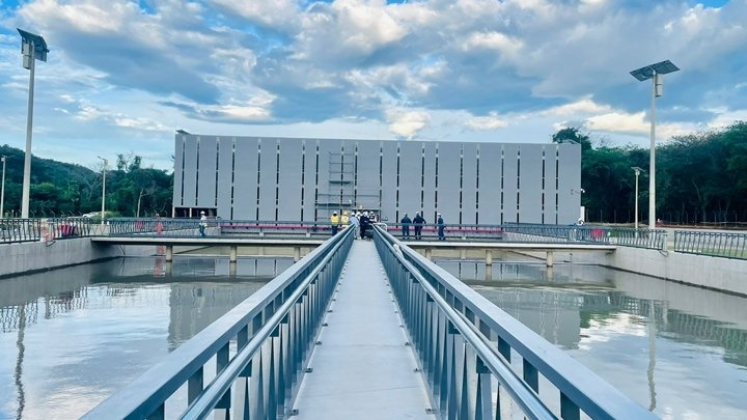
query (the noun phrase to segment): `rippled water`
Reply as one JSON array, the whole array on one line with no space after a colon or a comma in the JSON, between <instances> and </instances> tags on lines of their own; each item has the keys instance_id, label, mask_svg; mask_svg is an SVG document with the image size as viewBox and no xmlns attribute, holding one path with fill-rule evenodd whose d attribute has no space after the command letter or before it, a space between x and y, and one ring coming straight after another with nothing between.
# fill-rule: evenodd
<instances>
[{"instance_id":1,"label":"rippled water","mask_svg":"<svg viewBox=\"0 0 747 420\"><path fill-rule=\"evenodd\" d=\"M162 258L122 258L99 264L85 265L38 274L0 280L0 419L26 419L77 418L117 390L163 359L167 354L263 286L267 280L280 273L292 264L292 259L239 259L234 275L226 258L179 258L171 265L165 264Z\"/></svg>"},{"instance_id":2,"label":"rippled water","mask_svg":"<svg viewBox=\"0 0 747 420\"><path fill-rule=\"evenodd\" d=\"M663 418L713 419L718 418L747 418L747 299L731 295L589 265L558 264L548 272L545 264L534 261L495 262L490 278L486 282L485 265L480 262L438 261L442 266L468 283L486 298L565 351L642 405Z\"/></svg>"}]
</instances>

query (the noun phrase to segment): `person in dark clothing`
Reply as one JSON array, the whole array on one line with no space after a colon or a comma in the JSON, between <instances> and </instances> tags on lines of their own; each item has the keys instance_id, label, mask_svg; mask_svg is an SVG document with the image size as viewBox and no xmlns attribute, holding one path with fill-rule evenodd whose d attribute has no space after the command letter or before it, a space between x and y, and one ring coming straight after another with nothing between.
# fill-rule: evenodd
<instances>
[{"instance_id":1,"label":"person in dark clothing","mask_svg":"<svg viewBox=\"0 0 747 420\"><path fill-rule=\"evenodd\" d=\"M412 222L410 218L409 218L407 214L405 214L400 223L402 224L402 239L410 239L409 226Z\"/></svg>"},{"instance_id":2,"label":"person in dark clothing","mask_svg":"<svg viewBox=\"0 0 747 420\"><path fill-rule=\"evenodd\" d=\"M445 241L445 231L444 233L445 225L444 220L441 214L439 212L437 221L438 229L438 237L439 241Z\"/></svg>"},{"instance_id":3,"label":"person in dark clothing","mask_svg":"<svg viewBox=\"0 0 747 420\"><path fill-rule=\"evenodd\" d=\"M413 221L415 233L415 240L421 240L422 229L424 224L426 223L425 219L419 214L421 213L416 213L416 215Z\"/></svg>"},{"instance_id":4,"label":"person in dark clothing","mask_svg":"<svg viewBox=\"0 0 747 420\"><path fill-rule=\"evenodd\" d=\"M370 225L370 219L367 212L364 212L360 218L359 223L360 221L360 227L361 239L366 239L366 231L369 229Z\"/></svg>"}]
</instances>

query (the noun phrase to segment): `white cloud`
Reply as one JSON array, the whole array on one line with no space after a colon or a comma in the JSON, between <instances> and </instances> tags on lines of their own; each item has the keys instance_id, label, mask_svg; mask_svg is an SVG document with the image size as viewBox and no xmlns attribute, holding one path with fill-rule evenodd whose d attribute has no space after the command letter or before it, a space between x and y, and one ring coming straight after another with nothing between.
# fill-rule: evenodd
<instances>
[{"instance_id":1,"label":"white cloud","mask_svg":"<svg viewBox=\"0 0 747 420\"><path fill-rule=\"evenodd\" d=\"M465 126L471 130L480 131L494 130L507 127L510 124L506 120L502 118L495 112L491 112L489 115L481 117L474 117L470 119L465 122Z\"/></svg>"},{"instance_id":2,"label":"white cloud","mask_svg":"<svg viewBox=\"0 0 747 420\"><path fill-rule=\"evenodd\" d=\"M428 113L421 111L410 111L400 108L392 108L385 111L389 130L396 135L407 139L411 139L416 136L418 132L426 126L430 120Z\"/></svg>"},{"instance_id":3,"label":"white cloud","mask_svg":"<svg viewBox=\"0 0 747 420\"><path fill-rule=\"evenodd\" d=\"M609 112L613 109L609 105L603 104L598 104L589 98L585 98L578 101L569 103L551 108L542 112L541 115L556 116L565 116L581 114L596 114Z\"/></svg>"}]
</instances>

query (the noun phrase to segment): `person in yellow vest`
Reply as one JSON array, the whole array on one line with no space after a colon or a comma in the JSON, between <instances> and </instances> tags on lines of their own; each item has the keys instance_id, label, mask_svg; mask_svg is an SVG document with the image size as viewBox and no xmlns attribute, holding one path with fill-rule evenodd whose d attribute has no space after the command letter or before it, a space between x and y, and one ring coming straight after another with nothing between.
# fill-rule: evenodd
<instances>
[{"instance_id":1,"label":"person in yellow vest","mask_svg":"<svg viewBox=\"0 0 747 420\"><path fill-rule=\"evenodd\" d=\"M340 219L336 212L333 212L333 214L330 219L331 223L332 234L333 236L337 233L339 224L340 223Z\"/></svg>"},{"instance_id":2,"label":"person in yellow vest","mask_svg":"<svg viewBox=\"0 0 747 420\"><path fill-rule=\"evenodd\" d=\"M341 218L341 222L342 228L347 228L347 227L349 224L349 215L348 211L344 211Z\"/></svg>"}]
</instances>

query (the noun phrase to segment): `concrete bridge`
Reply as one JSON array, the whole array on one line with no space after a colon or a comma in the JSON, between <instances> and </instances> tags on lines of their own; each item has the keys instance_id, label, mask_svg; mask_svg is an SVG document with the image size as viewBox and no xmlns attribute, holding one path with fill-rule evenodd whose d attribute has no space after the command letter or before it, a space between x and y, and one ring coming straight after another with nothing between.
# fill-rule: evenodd
<instances>
[{"instance_id":1,"label":"concrete bridge","mask_svg":"<svg viewBox=\"0 0 747 420\"><path fill-rule=\"evenodd\" d=\"M208 418L272 418L337 419L424 418L477 419L522 417L580 419L583 413L592 418L653 418L652 414L411 248L377 227L372 241L354 240L348 229L327 240L226 315L174 351L166 360L89 412L85 418ZM174 402L174 394L186 384L188 400L182 406ZM187 244L214 243L217 239L189 238ZM417 246L449 247L422 242ZM121 237L98 243L114 244ZM152 244L169 244L163 237Z\"/></svg>"}]
</instances>

